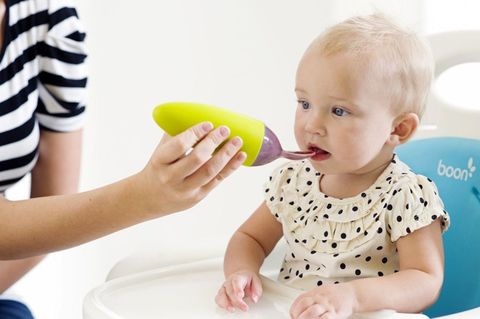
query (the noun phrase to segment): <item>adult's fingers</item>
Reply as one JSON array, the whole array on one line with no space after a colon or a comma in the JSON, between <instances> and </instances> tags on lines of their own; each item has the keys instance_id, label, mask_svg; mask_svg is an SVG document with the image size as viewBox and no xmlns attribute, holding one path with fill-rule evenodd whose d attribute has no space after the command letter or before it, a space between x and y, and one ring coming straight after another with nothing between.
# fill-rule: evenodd
<instances>
[{"instance_id":1,"label":"adult's fingers","mask_svg":"<svg viewBox=\"0 0 480 319\"><path fill-rule=\"evenodd\" d=\"M191 188L203 187L204 191L208 192L236 170L246 160L246 154L243 152L238 153L243 143L240 137L235 137L224 145L222 147L212 158L199 169L187 178L187 182Z\"/></svg>"},{"instance_id":2,"label":"adult's fingers","mask_svg":"<svg viewBox=\"0 0 480 319\"><path fill-rule=\"evenodd\" d=\"M184 176L188 176L194 173L202 167L211 157L217 147L227 139L230 133L229 127L221 126L212 131L197 144L189 154L171 165L171 169L180 172Z\"/></svg>"},{"instance_id":3,"label":"adult's fingers","mask_svg":"<svg viewBox=\"0 0 480 319\"><path fill-rule=\"evenodd\" d=\"M158 146L155 152L155 156L158 161L163 164L168 164L174 162L184 155L187 151L191 149L195 144L207 135L213 128L213 124L209 122L204 122L194 126L179 134L171 138L172 139L166 138L168 139L163 138L161 143Z\"/></svg>"}]
</instances>

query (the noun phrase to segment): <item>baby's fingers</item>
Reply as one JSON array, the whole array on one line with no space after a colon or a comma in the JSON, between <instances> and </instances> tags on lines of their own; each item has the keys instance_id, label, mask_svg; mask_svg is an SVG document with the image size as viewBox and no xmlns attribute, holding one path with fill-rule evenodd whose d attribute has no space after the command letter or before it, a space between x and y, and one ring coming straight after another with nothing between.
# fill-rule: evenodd
<instances>
[{"instance_id":1,"label":"baby's fingers","mask_svg":"<svg viewBox=\"0 0 480 319\"><path fill-rule=\"evenodd\" d=\"M319 318L326 319L330 318L330 314L324 306L319 304L314 304L301 313L298 317L293 317L296 319L308 319Z\"/></svg>"},{"instance_id":2,"label":"baby's fingers","mask_svg":"<svg viewBox=\"0 0 480 319\"><path fill-rule=\"evenodd\" d=\"M257 277L255 276L254 275L250 284L246 290L247 294L254 303L257 303L259 299L262 295L263 291L261 280Z\"/></svg>"},{"instance_id":3,"label":"baby's fingers","mask_svg":"<svg viewBox=\"0 0 480 319\"><path fill-rule=\"evenodd\" d=\"M217 294L215 297L215 301L218 306L225 309L230 312L234 312L235 308L234 307L230 301L225 290L225 288L222 284L222 286L217 293Z\"/></svg>"},{"instance_id":4,"label":"baby's fingers","mask_svg":"<svg viewBox=\"0 0 480 319\"><path fill-rule=\"evenodd\" d=\"M243 277L236 277L230 280L225 283L225 290L229 299L233 305L235 307L243 311L247 311L249 308L247 304L243 300L245 294L244 291L248 283Z\"/></svg>"}]
</instances>

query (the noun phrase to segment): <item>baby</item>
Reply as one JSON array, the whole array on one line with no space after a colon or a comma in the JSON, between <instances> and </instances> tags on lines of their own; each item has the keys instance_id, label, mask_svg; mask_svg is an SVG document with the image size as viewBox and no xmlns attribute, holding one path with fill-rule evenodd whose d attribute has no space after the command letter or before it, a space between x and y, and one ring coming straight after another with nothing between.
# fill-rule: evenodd
<instances>
[{"instance_id":1,"label":"baby","mask_svg":"<svg viewBox=\"0 0 480 319\"><path fill-rule=\"evenodd\" d=\"M400 28L381 15L352 18L328 29L312 42L304 54L298 66L295 91L298 102L295 117L295 136L300 149L316 151L309 160L287 163L274 171L265 186L265 201L235 233L229 242L224 261L225 280L216 297L217 305L230 311L249 310L244 298L257 302L263 292L258 270L265 259L283 235L287 243L287 250L278 279L288 285L305 291L294 302L290 310L291 318L348 318L352 313L391 309L401 312L420 312L433 303L439 295L443 280L442 232L448 227L449 219L435 185L426 177L414 173L394 154L395 147L408 141L419 125L433 76L433 62L430 50L416 35Z\"/></svg>"}]
</instances>

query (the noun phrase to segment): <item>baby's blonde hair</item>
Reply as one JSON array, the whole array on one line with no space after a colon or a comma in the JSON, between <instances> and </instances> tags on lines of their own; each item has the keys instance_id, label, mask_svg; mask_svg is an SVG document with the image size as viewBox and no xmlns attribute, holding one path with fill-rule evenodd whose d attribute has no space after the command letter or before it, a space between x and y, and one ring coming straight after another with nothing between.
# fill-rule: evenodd
<instances>
[{"instance_id":1,"label":"baby's blonde hair","mask_svg":"<svg viewBox=\"0 0 480 319\"><path fill-rule=\"evenodd\" d=\"M331 27L325 31L311 44L320 50L322 55L328 56L340 53L352 54L373 69L389 87L385 90L390 90L392 97L392 106L403 112L414 112L421 118L424 112L427 98L433 78L434 64L430 47L414 33L400 27L381 14L353 17Z\"/></svg>"}]
</instances>

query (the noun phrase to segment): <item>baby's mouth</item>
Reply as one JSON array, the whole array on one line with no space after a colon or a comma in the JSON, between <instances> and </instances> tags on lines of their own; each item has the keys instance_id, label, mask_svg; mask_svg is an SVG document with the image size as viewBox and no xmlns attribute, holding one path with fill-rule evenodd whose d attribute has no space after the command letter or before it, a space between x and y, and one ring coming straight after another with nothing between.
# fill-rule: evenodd
<instances>
[{"instance_id":1,"label":"baby's mouth","mask_svg":"<svg viewBox=\"0 0 480 319\"><path fill-rule=\"evenodd\" d=\"M311 151L315 152L315 155L325 155L330 154L329 152L315 146L311 145L307 148Z\"/></svg>"},{"instance_id":2,"label":"baby's mouth","mask_svg":"<svg viewBox=\"0 0 480 319\"><path fill-rule=\"evenodd\" d=\"M311 155L311 159L317 162L319 162L330 158L331 156L331 154L329 152L314 145L309 145L308 149L311 151L313 151L315 153L312 157Z\"/></svg>"}]
</instances>

